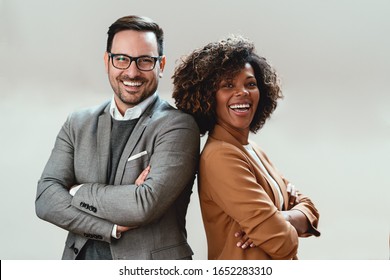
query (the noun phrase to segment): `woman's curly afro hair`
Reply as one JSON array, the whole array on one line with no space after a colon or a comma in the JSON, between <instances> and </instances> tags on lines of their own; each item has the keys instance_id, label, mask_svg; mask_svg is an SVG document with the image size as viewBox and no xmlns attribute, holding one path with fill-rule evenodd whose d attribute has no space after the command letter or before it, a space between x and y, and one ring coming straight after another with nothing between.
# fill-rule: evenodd
<instances>
[{"instance_id":1,"label":"woman's curly afro hair","mask_svg":"<svg viewBox=\"0 0 390 280\"><path fill-rule=\"evenodd\" d=\"M260 57L255 52L254 44L240 36L231 36L226 39L208 44L202 48L195 50L187 56L183 58L181 64L177 66L172 77L174 86L173 97L177 108L194 116L202 135L212 131L217 121L216 110L216 99L215 95L222 80L231 79L243 69L246 63L250 64L254 71L260 93L260 98L257 110L250 125L250 131L256 133L264 124L266 120L276 108L278 98L282 97L279 79L275 71L264 57Z\"/></svg>"}]
</instances>

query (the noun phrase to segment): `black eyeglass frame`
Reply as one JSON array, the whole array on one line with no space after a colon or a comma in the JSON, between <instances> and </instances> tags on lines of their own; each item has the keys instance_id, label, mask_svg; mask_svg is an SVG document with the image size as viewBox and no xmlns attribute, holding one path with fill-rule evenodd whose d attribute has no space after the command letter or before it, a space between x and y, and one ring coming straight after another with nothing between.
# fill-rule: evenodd
<instances>
[{"instance_id":1,"label":"black eyeglass frame","mask_svg":"<svg viewBox=\"0 0 390 280\"><path fill-rule=\"evenodd\" d=\"M145 55L137 57L133 57L125 54L116 54L108 52L108 55L110 59L111 57L112 66L117 69L124 70L128 69L131 65L132 62L135 61L136 66L138 70L143 71L150 71L154 70L155 67L157 62L161 60L162 56L152 57L154 56L149 56ZM130 61L129 65L125 68L121 68L114 65L114 58L117 56L122 56L126 57L130 59ZM141 58L150 58L154 60L154 63L152 68L147 70L143 69L140 68L138 64L138 59L140 59Z\"/></svg>"}]
</instances>

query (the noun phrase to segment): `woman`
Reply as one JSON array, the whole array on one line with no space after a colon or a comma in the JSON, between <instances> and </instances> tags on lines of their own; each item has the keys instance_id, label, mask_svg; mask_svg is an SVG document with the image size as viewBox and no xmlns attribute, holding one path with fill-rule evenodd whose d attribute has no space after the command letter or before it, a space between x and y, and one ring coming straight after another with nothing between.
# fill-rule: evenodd
<instances>
[{"instance_id":1,"label":"woman","mask_svg":"<svg viewBox=\"0 0 390 280\"><path fill-rule=\"evenodd\" d=\"M282 97L277 75L266 59L257 55L251 42L240 37L232 36L224 40L206 45L187 56L175 70L173 95L177 108L194 116L200 129L201 135L209 135L201 155L198 180L201 209L207 238L209 259L296 259L298 243L298 237L319 236L318 225L319 213L309 198L300 193L279 173L263 151L249 140L249 132L256 133L264 124L276 107L278 99ZM241 248L237 247L235 234L243 230L250 240ZM253 242L253 246L242 249Z\"/></svg>"}]
</instances>

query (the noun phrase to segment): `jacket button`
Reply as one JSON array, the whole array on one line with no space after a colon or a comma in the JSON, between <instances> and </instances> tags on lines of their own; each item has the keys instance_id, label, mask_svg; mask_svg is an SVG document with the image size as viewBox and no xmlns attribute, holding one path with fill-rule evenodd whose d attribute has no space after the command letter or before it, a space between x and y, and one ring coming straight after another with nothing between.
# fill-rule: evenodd
<instances>
[{"instance_id":1,"label":"jacket button","mask_svg":"<svg viewBox=\"0 0 390 280\"><path fill-rule=\"evenodd\" d=\"M79 250L76 248L74 248L74 253L77 254L78 254Z\"/></svg>"}]
</instances>

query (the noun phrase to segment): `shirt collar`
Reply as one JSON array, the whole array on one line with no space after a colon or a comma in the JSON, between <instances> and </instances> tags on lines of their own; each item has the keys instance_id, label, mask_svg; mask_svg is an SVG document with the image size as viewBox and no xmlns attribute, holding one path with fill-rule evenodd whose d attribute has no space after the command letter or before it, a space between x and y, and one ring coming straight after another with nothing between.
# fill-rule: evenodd
<instances>
[{"instance_id":1,"label":"shirt collar","mask_svg":"<svg viewBox=\"0 0 390 280\"><path fill-rule=\"evenodd\" d=\"M147 108L155 99L157 96L157 92L155 92L155 93L144 100L140 103L133 107L126 110L126 111L123 117L122 115L117 107L114 96L112 98L110 106L110 115L116 120L129 120L139 118L142 114Z\"/></svg>"}]
</instances>

